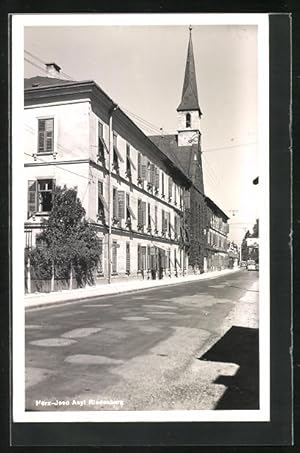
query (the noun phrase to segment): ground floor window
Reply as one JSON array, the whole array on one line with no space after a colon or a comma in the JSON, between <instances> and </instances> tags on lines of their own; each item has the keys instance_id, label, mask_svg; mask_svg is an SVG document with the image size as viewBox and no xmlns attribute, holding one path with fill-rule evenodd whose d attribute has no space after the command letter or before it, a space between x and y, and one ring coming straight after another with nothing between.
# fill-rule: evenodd
<instances>
[{"instance_id":1,"label":"ground floor window","mask_svg":"<svg viewBox=\"0 0 300 453\"><path fill-rule=\"evenodd\" d=\"M138 245L138 271L140 272L145 270L146 268L146 247L144 246Z\"/></svg>"},{"instance_id":2,"label":"ground floor window","mask_svg":"<svg viewBox=\"0 0 300 453\"><path fill-rule=\"evenodd\" d=\"M43 213L50 212L52 208L52 201L54 186L54 180L50 179L39 179L37 180L28 181L28 217L38 212Z\"/></svg>"},{"instance_id":3,"label":"ground floor window","mask_svg":"<svg viewBox=\"0 0 300 453\"><path fill-rule=\"evenodd\" d=\"M117 241L113 241L112 246L112 273L115 274L117 273Z\"/></svg>"},{"instance_id":4,"label":"ground floor window","mask_svg":"<svg viewBox=\"0 0 300 453\"><path fill-rule=\"evenodd\" d=\"M128 242L126 242L126 272L129 276L130 272L130 243Z\"/></svg>"},{"instance_id":5,"label":"ground floor window","mask_svg":"<svg viewBox=\"0 0 300 453\"><path fill-rule=\"evenodd\" d=\"M103 239L101 238L99 239L98 240L98 254L97 269L97 273L98 275L102 275L103 273Z\"/></svg>"}]
</instances>

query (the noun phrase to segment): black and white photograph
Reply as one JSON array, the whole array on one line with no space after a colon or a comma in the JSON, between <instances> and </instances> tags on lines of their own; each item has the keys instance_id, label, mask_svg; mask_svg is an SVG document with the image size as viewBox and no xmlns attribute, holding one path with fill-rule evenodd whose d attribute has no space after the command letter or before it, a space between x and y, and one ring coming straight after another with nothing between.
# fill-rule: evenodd
<instances>
[{"instance_id":1,"label":"black and white photograph","mask_svg":"<svg viewBox=\"0 0 300 453\"><path fill-rule=\"evenodd\" d=\"M269 421L270 402L269 337L269 246L268 16L264 14L210 15L57 15L13 16L13 46L12 74L14 86L12 163L13 167L13 258L14 286L13 309L13 421L43 422L78 421Z\"/></svg>"}]
</instances>

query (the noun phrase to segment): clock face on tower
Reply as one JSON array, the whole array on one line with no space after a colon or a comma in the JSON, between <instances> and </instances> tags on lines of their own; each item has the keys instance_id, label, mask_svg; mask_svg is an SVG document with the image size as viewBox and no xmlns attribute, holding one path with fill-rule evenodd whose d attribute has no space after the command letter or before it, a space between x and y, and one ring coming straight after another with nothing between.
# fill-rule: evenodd
<instances>
[{"instance_id":1,"label":"clock face on tower","mask_svg":"<svg viewBox=\"0 0 300 453\"><path fill-rule=\"evenodd\" d=\"M198 143L199 139L199 133L196 133L188 140L189 144L194 144Z\"/></svg>"}]
</instances>

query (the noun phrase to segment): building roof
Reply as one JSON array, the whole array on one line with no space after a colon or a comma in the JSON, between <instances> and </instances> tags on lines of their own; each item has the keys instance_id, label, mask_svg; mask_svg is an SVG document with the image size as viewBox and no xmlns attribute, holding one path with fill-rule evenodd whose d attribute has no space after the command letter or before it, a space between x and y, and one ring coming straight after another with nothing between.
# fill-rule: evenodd
<instances>
[{"instance_id":1,"label":"building roof","mask_svg":"<svg viewBox=\"0 0 300 453\"><path fill-rule=\"evenodd\" d=\"M223 219L228 220L229 218L219 207L214 201L209 198L210 197L205 196L205 200L207 204L214 212L219 214Z\"/></svg>"},{"instance_id":2,"label":"building roof","mask_svg":"<svg viewBox=\"0 0 300 453\"><path fill-rule=\"evenodd\" d=\"M114 107L118 107L115 116L121 120L126 122L127 126L136 131L142 138L148 142L154 153L161 153L161 160L178 176L183 180L185 186L189 186L193 183L189 177L187 172L183 170L179 160L167 149L163 149L157 146L155 142L143 132L121 108L92 80L80 81L72 81L49 77L38 76L28 79L24 79L25 99L25 104L32 101L32 99L37 99L42 97L42 99L46 92L48 96L52 95L56 97L63 93L66 94L70 92L73 96L75 92L81 93L82 92L89 96L93 96L93 92L98 94L94 99L101 99L109 109Z\"/></svg>"},{"instance_id":3,"label":"building roof","mask_svg":"<svg viewBox=\"0 0 300 453\"><path fill-rule=\"evenodd\" d=\"M63 85L73 83L75 82L73 81L62 79L52 77L40 76L35 76L35 77L24 79L24 89L28 89L37 88L54 85Z\"/></svg>"},{"instance_id":4,"label":"building roof","mask_svg":"<svg viewBox=\"0 0 300 453\"><path fill-rule=\"evenodd\" d=\"M167 155L174 163L176 165L188 176L192 176L192 171L191 167L194 153L197 148L196 144L189 146L182 146L178 147L177 135L165 135L149 136L152 142Z\"/></svg>"},{"instance_id":5,"label":"building roof","mask_svg":"<svg viewBox=\"0 0 300 453\"><path fill-rule=\"evenodd\" d=\"M190 33L188 47L186 64L184 80L182 94L182 98L180 103L176 111L198 110L200 114L202 114L200 108L198 98L198 92L197 87L195 65L193 51L191 31L190 27Z\"/></svg>"}]
</instances>

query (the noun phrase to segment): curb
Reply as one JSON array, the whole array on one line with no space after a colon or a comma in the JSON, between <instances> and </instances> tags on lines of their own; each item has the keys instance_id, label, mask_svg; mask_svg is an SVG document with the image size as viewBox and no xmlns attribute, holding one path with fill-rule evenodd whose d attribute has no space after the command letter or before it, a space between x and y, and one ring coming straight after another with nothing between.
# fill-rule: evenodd
<instances>
[{"instance_id":1,"label":"curb","mask_svg":"<svg viewBox=\"0 0 300 453\"><path fill-rule=\"evenodd\" d=\"M44 302L38 303L34 305L25 305L25 311L44 308L50 308L54 306L61 305L73 304L77 302L79 303L85 301L93 299L113 296L119 294L127 294L144 291L152 290L156 288L164 287L169 286L173 286L185 284L193 282L198 282L215 279L230 274L235 273L243 269L236 269L231 272L227 272L224 274L204 277L197 279L190 280L178 282L167 282L164 284L150 286L146 288L125 289L120 291L116 290L110 293L106 294L98 294L86 296L78 297L74 298L74 296L64 300L51 301L50 303Z\"/></svg>"}]
</instances>

